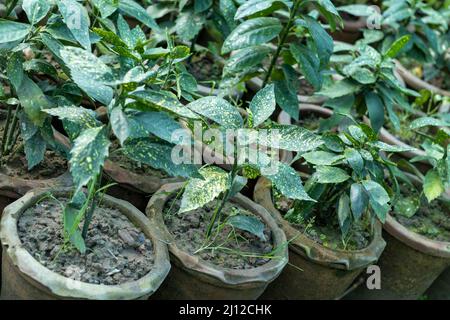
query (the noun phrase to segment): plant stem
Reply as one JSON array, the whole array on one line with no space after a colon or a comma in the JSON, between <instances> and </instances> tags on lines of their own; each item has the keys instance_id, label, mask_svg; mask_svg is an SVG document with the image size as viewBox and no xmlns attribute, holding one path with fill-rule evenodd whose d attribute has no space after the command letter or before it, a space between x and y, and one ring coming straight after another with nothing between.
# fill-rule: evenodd
<instances>
[{"instance_id":1,"label":"plant stem","mask_svg":"<svg viewBox=\"0 0 450 320\"><path fill-rule=\"evenodd\" d=\"M291 10L289 19L287 23L281 32L281 35L278 42L277 49L273 57L272 58L269 68L265 76L262 87L263 88L266 86L271 76L272 71L275 66L282 49L284 44L285 43L290 30L293 24L298 10L302 1L303 0L295 0L292 10Z\"/></svg>"},{"instance_id":2,"label":"plant stem","mask_svg":"<svg viewBox=\"0 0 450 320\"><path fill-rule=\"evenodd\" d=\"M6 152L9 153L12 149L14 145L14 134L17 128L18 122L18 116L19 106L18 104L14 113L13 120L12 124L9 130L9 134L7 139L5 147L6 147Z\"/></svg>"},{"instance_id":3,"label":"plant stem","mask_svg":"<svg viewBox=\"0 0 450 320\"><path fill-rule=\"evenodd\" d=\"M2 138L0 151L1 153L1 157L3 157L5 152L7 139L7 136L9 129L11 118L12 111L10 105L8 105L7 117L6 120L4 128L3 136Z\"/></svg>"}]
</instances>

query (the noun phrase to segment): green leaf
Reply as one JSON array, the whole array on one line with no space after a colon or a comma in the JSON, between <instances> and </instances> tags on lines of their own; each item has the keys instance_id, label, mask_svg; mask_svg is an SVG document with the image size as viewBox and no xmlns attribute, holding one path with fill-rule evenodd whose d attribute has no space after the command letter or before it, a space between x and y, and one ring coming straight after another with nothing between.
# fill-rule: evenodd
<instances>
[{"instance_id":1,"label":"green leaf","mask_svg":"<svg viewBox=\"0 0 450 320\"><path fill-rule=\"evenodd\" d=\"M24 76L23 63L23 56L22 52L14 52L11 56L7 62L7 66L6 70L8 78L11 83L16 91L17 92L20 88Z\"/></svg>"},{"instance_id":2,"label":"green leaf","mask_svg":"<svg viewBox=\"0 0 450 320\"><path fill-rule=\"evenodd\" d=\"M182 213L194 210L202 207L217 198L222 193L230 188L230 180L227 172L215 166L210 166L200 169L199 172L203 178L193 178L189 180L185 188L179 212Z\"/></svg>"},{"instance_id":3,"label":"green leaf","mask_svg":"<svg viewBox=\"0 0 450 320\"><path fill-rule=\"evenodd\" d=\"M98 175L109 153L110 142L107 136L107 129L102 125L101 127L90 128L82 132L75 140L71 151L70 168L75 187L75 192L79 192L83 186L87 185L92 178Z\"/></svg>"},{"instance_id":4,"label":"green leaf","mask_svg":"<svg viewBox=\"0 0 450 320\"><path fill-rule=\"evenodd\" d=\"M237 175L234 180L230 190L229 192L228 199L232 198L233 197L240 192L243 188L247 186L248 179L245 177Z\"/></svg>"},{"instance_id":5,"label":"green leaf","mask_svg":"<svg viewBox=\"0 0 450 320\"><path fill-rule=\"evenodd\" d=\"M64 47L59 52L64 62L70 70L71 76L75 83L92 98L108 106L113 96L113 89L105 84L112 82L114 78L112 71L103 61L91 53L80 48L72 47Z\"/></svg>"},{"instance_id":6,"label":"green leaf","mask_svg":"<svg viewBox=\"0 0 450 320\"><path fill-rule=\"evenodd\" d=\"M195 0L194 3L194 9L196 13L200 13L205 11L209 9L212 5L213 4L213 0Z\"/></svg>"},{"instance_id":7,"label":"green leaf","mask_svg":"<svg viewBox=\"0 0 450 320\"><path fill-rule=\"evenodd\" d=\"M28 19L31 23L33 25L34 25L40 21L47 15L51 8L51 3L45 0L24 0L22 4L22 9L26 12Z\"/></svg>"},{"instance_id":8,"label":"green leaf","mask_svg":"<svg viewBox=\"0 0 450 320\"><path fill-rule=\"evenodd\" d=\"M252 115L253 123L253 127L256 127L262 123L270 117L275 110L276 106L274 87L274 85L272 84L265 87L256 93L252 100L250 104L250 110Z\"/></svg>"},{"instance_id":9,"label":"green leaf","mask_svg":"<svg viewBox=\"0 0 450 320\"><path fill-rule=\"evenodd\" d=\"M347 5L338 7L337 10L345 12L357 17L367 17L373 14L373 10L370 6L362 4L353 4L351 5Z\"/></svg>"},{"instance_id":10,"label":"green leaf","mask_svg":"<svg viewBox=\"0 0 450 320\"><path fill-rule=\"evenodd\" d=\"M345 237L350 229L351 225L351 221L350 200L348 194L342 193L339 199L338 206L337 210L339 223L340 227L343 237Z\"/></svg>"},{"instance_id":11,"label":"green leaf","mask_svg":"<svg viewBox=\"0 0 450 320\"><path fill-rule=\"evenodd\" d=\"M265 225L261 220L253 216L243 215L236 215L230 217L226 222L233 227L241 230L246 231L256 236L263 241L267 241L264 233Z\"/></svg>"},{"instance_id":12,"label":"green leaf","mask_svg":"<svg viewBox=\"0 0 450 320\"><path fill-rule=\"evenodd\" d=\"M296 120L298 120L299 116L299 103L297 93L290 90L286 79L280 80L274 81L276 102L281 108L283 110Z\"/></svg>"},{"instance_id":13,"label":"green leaf","mask_svg":"<svg viewBox=\"0 0 450 320\"><path fill-rule=\"evenodd\" d=\"M384 105L378 94L377 94L373 92L369 92L365 94L365 101L369 114L370 121L372 127L375 132L378 132L383 125L384 123Z\"/></svg>"},{"instance_id":14,"label":"green leaf","mask_svg":"<svg viewBox=\"0 0 450 320\"><path fill-rule=\"evenodd\" d=\"M276 125L272 127L264 130L263 134L258 134L258 143L261 145L273 148L285 150L294 151L301 153L310 151L315 149L324 143L319 136L304 128L296 125Z\"/></svg>"},{"instance_id":15,"label":"green leaf","mask_svg":"<svg viewBox=\"0 0 450 320\"><path fill-rule=\"evenodd\" d=\"M316 90L320 90L322 83L322 79L320 71L320 61L316 55L311 50L304 46L295 44L290 44L290 51L291 51L307 81L313 85Z\"/></svg>"},{"instance_id":16,"label":"green leaf","mask_svg":"<svg viewBox=\"0 0 450 320\"><path fill-rule=\"evenodd\" d=\"M250 0L243 3L238 9L234 18L237 20L250 16L256 15L260 16L263 15L267 15L277 10L284 8L289 8L291 4L287 1L275 0Z\"/></svg>"},{"instance_id":17,"label":"green leaf","mask_svg":"<svg viewBox=\"0 0 450 320\"><path fill-rule=\"evenodd\" d=\"M314 175L315 178L318 183L328 184L330 183L334 184L341 183L349 179L351 177L342 169L337 167L329 166L317 166Z\"/></svg>"},{"instance_id":18,"label":"green leaf","mask_svg":"<svg viewBox=\"0 0 450 320\"><path fill-rule=\"evenodd\" d=\"M362 157L359 152L355 149L351 148L347 148L344 152L345 157L348 163L351 167L357 174L361 174L362 171L364 167L364 161Z\"/></svg>"},{"instance_id":19,"label":"green leaf","mask_svg":"<svg viewBox=\"0 0 450 320\"><path fill-rule=\"evenodd\" d=\"M94 5L99 11L102 17L102 18L106 18L112 15L118 8L120 0L91 0Z\"/></svg>"},{"instance_id":20,"label":"green leaf","mask_svg":"<svg viewBox=\"0 0 450 320\"><path fill-rule=\"evenodd\" d=\"M245 71L261 63L273 50L267 46L253 46L236 51L226 62L224 69L225 73L236 73L241 71Z\"/></svg>"},{"instance_id":21,"label":"green leaf","mask_svg":"<svg viewBox=\"0 0 450 320\"><path fill-rule=\"evenodd\" d=\"M143 112L139 114L132 117L143 129L152 134L162 139L171 143L178 144L182 143L172 135L178 130L183 130L183 127L176 121L164 112Z\"/></svg>"},{"instance_id":22,"label":"green leaf","mask_svg":"<svg viewBox=\"0 0 450 320\"><path fill-rule=\"evenodd\" d=\"M333 41L332 37L328 34L321 24L314 19L308 16L304 16L303 18L307 24L308 29L310 34L314 41L314 43L317 49L318 55L322 65L327 65L331 56L333 52Z\"/></svg>"},{"instance_id":23,"label":"green leaf","mask_svg":"<svg viewBox=\"0 0 450 320\"><path fill-rule=\"evenodd\" d=\"M128 139L123 146L123 153L133 160L149 165L154 168L163 170L171 176L188 177L198 176L197 168L195 165L182 163L178 164L174 162L171 156L175 146L161 143L157 143L153 140L149 138L140 138L138 139Z\"/></svg>"},{"instance_id":24,"label":"green leaf","mask_svg":"<svg viewBox=\"0 0 450 320\"><path fill-rule=\"evenodd\" d=\"M61 0L57 2L59 10L63 17L63 19L68 28L74 37L85 49L90 51L91 47L91 44L89 32L90 22L88 14L84 6L75 0Z\"/></svg>"},{"instance_id":25,"label":"green leaf","mask_svg":"<svg viewBox=\"0 0 450 320\"><path fill-rule=\"evenodd\" d=\"M416 214L420 207L420 202L419 198L411 196L409 197L405 197L401 196L396 202L394 206L395 213L410 218Z\"/></svg>"},{"instance_id":26,"label":"green leaf","mask_svg":"<svg viewBox=\"0 0 450 320\"><path fill-rule=\"evenodd\" d=\"M130 98L136 99L138 101L144 104L148 105L152 108L161 109L165 110L183 117L186 117L192 119L199 119L199 117L188 108L184 106L180 103L175 95L167 91L162 91L147 90L143 91L137 91L130 94Z\"/></svg>"},{"instance_id":27,"label":"green leaf","mask_svg":"<svg viewBox=\"0 0 450 320\"><path fill-rule=\"evenodd\" d=\"M40 126L42 125L46 117L45 113L41 112L44 109L50 107L50 103L38 85L33 82L28 76L24 75L19 89L17 90L17 94L23 108L28 117L35 125Z\"/></svg>"},{"instance_id":28,"label":"green leaf","mask_svg":"<svg viewBox=\"0 0 450 320\"><path fill-rule=\"evenodd\" d=\"M261 174L270 180L278 190L285 196L290 199L295 199L309 201L316 201L310 197L304 189L300 176L297 173L293 168L286 164L269 158L266 154L259 153L257 163L252 165L257 167Z\"/></svg>"},{"instance_id":29,"label":"green leaf","mask_svg":"<svg viewBox=\"0 0 450 320\"><path fill-rule=\"evenodd\" d=\"M135 1L129 0L120 0L119 3L119 8L120 10L123 14L136 19L147 26L148 27L155 30L159 30L158 26L152 17L148 14L146 10L137 3Z\"/></svg>"},{"instance_id":30,"label":"green leaf","mask_svg":"<svg viewBox=\"0 0 450 320\"><path fill-rule=\"evenodd\" d=\"M425 176L423 186L423 190L426 197L429 203L430 202L437 198L445 191L445 187L444 186L437 170L438 169L430 169Z\"/></svg>"},{"instance_id":31,"label":"green leaf","mask_svg":"<svg viewBox=\"0 0 450 320\"><path fill-rule=\"evenodd\" d=\"M361 86L355 82L350 80L341 80L335 82L330 86L323 88L320 92L316 93L319 95L323 95L332 99L345 96L354 93L358 92L360 90Z\"/></svg>"},{"instance_id":32,"label":"green leaf","mask_svg":"<svg viewBox=\"0 0 450 320\"><path fill-rule=\"evenodd\" d=\"M225 128L230 129L235 129L243 127L243 120L238 110L228 102L221 98L213 96L208 97L204 97L192 102L187 105L188 108L196 113L201 115L221 125Z\"/></svg>"},{"instance_id":33,"label":"green leaf","mask_svg":"<svg viewBox=\"0 0 450 320\"><path fill-rule=\"evenodd\" d=\"M262 17L245 21L233 30L224 42L222 49L222 53L225 54L235 50L262 44L267 42L275 38L279 34L282 29L282 25L278 19L270 17Z\"/></svg>"},{"instance_id":34,"label":"green leaf","mask_svg":"<svg viewBox=\"0 0 450 320\"><path fill-rule=\"evenodd\" d=\"M313 151L303 154L302 153L302 157L309 163L316 165L331 165L335 164L345 158L343 157L345 156L335 154L330 152L322 151Z\"/></svg>"},{"instance_id":35,"label":"green leaf","mask_svg":"<svg viewBox=\"0 0 450 320\"><path fill-rule=\"evenodd\" d=\"M0 19L0 44L18 41L20 41L25 38L32 29L31 25L11 21L2 19Z\"/></svg>"},{"instance_id":36,"label":"green leaf","mask_svg":"<svg viewBox=\"0 0 450 320\"><path fill-rule=\"evenodd\" d=\"M369 200L364 188L363 187L360 183L354 183L351 185L350 192L350 200L352 213L355 220L359 220L362 215L365 211L367 207L368 203Z\"/></svg>"},{"instance_id":37,"label":"green leaf","mask_svg":"<svg viewBox=\"0 0 450 320\"><path fill-rule=\"evenodd\" d=\"M94 111L80 107L58 107L56 108L46 109L42 111L50 115L58 117L60 120L64 120L69 121L77 126L77 129L73 133L74 135L70 138L75 138L85 129L93 128L101 125L101 123L96 120L96 115Z\"/></svg>"},{"instance_id":38,"label":"green leaf","mask_svg":"<svg viewBox=\"0 0 450 320\"><path fill-rule=\"evenodd\" d=\"M370 180L363 180L362 184L367 193L369 197L369 202L373 210L379 219L383 224L386 220L386 216L390 209L389 202L390 198L387 192L381 185L374 181Z\"/></svg>"},{"instance_id":39,"label":"green leaf","mask_svg":"<svg viewBox=\"0 0 450 320\"><path fill-rule=\"evenodd\" d=\"M111 127L115 135L119 140L121 144L122 146L129 137L130 135L130 125L127 116L123 111L121 107L116 107L111 111L110 118Z\"/></svg>"},{"instance_id":40,"label":"green leaf","mask_svg":"<svg viewBox=\"0 0 450 320\"><path fill-rule=\"evenodd\" d=\"M410 35L405 35L395 41L394 42L385 53L384 56L391 58L395 58L407 43L410 41L411 37Z\"/></svg>"},{"instance_id":41,"label":"green leaf","mask_svg":"<svg viewBox=\"0 0 450 320\"><path fill-rule=\"evenodd\" d=\"M404 146L400 146L392 145L379 141L375 141L377 142L371 142L370 145L382 151L391 152L403 152L416 150L416 148L412 147Z\"/></svg>"},{"instance_id":42,"label":"green leaf","mask_svg":"<svg viewBox=\"0 0 450 320\"><path fill-rule=\"evenodd\" d=\"M409 129L416 129L421 128L427 126L438 126L436 127L443 126L450 126L450 123L444 120L430 117L423 117L416 119L410 123L409 127L411 128Z\"/></svg>"},{"instance_id":43,"label":"green leaf","mask_svg":"<svg viewBox=\"0 0 450 320\"><path fill-rule=\"evenodd\" d=\"M180 13L176 21L175 27L175 31L181 40L188 41L193 40L203 27L206 21L204 16L196 14L193 11L190 10Z\"/></svg>"}]
</instances>

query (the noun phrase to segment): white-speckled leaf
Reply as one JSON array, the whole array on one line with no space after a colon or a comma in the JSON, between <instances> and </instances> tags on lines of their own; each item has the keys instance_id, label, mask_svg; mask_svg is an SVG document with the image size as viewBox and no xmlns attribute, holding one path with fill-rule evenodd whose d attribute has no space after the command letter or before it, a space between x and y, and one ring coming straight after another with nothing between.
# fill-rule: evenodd
<instances>
[{"instance_id":1,"label":"white-speckled leaf","mask_svg":"<svg viewBox=\"0 0 450 320\"><path fill-rule=\"evenodd\" d=\"M91 44L90 39L89 31L90 23L89 16L84 6L80 3L75 0L61 0L57 2L59 10L63 17L65 23L72 34L77 41L86 49L90 51Z\"/></svg>"},{"instance_id":2,"label":"white-speckled leaf","mask_svg":"<svg viewBox=\"0 0 450 320\"><path fill-rule=\"evenodd\" d=\"M113 91L110 87L105 84L112 83L114 79L111 69L101 60L91 53L80 48L72 47L64 47L59 52L65 64L70 70L71 76L75 83L92 98L108 106L112 99Z\"/></svg>"},{"instance_id":3,"label":"white-speckled leaf","mask_svg":"<svg viewBox=\"0 0 450 320\"><path fill-rule=\"evenodd\" d=\"M191 164L175 164L171 158L171 154L173 149L173 145L157 143L148 138L141 138L137 139L128 139L123 146L123 153L131 159L148 165L154 168L163 170L171 176L177 176L189 178L190 177L198 177L198 170L196 166Z\"/></svg>"},{"instance_id":4,"label":"white-speckled leaf","mask_svg":"<svg viewBox=\"0 0 450 320\"><path fill-rule=\"evenodd\" d=\"M17 41L22 40L30 31L32 27L28 24L20 23L12 21L0 19L0 44Z\"/></svg>"},{"instance_id":5,"label":"white-speckled leaf","mask_svg":"<svg viewBox=\"0 0 450 320\"><path fill-rule=\"evenodd\" d=\"M207 97L201 98L188 104L187 107L196 113L201 115L221 125L225 128L235 129L243 127L243 120L238 110L227 101L218 97L211 96Z\"/></svg>"},{"instance_id":6,"label":"white-speckled leaf","mask_svg":"<svg viewBox=\"0 0 450 320\"><path fill-rule=\"evenodd\" d=\"M24 0L22 4L22 7L26 13L29 21L34 25L35 24L44 18L48 13L51 8L51 4L49 1L45 0Z\"/></svg>"},{"instance_id":7,"label":"white-speckled leaf","mask_svg":"<svg viewBox=\"0 0 450 320\"><path fill-rule=\"evenodd\" d=\"M130 97L144 104L148 105L152 108L162 109L176 114L180 116L185 117L192 119L199 119L199 117L188 108L182 105L178 100L176 96L169 92L163 91L146 90L142 91L133 92Z\"/></svg>"},{"instance_id":8,"label":"white-speckled leaf","mask_svg":"<svg viewBox=\"0 0 450 320\"><path fill-rule=\"evenodd\" d=\"M319 146L323 144L323 140L319 136L304 128L294 125L278 125L263 131L268 133L259 135L259 144L266 146L286 150L300 152L307 152L315 149Z\"/></svg>"},{"instance_id":9,"label":"white-speckled leaf","mask_svg":"<svg viewBox=\"0 0 450 320\"><path fill-rule=\"evenodd\" d=\"M70 161L70 169L75 186L75 190L76 192L80 191L83 186L87 185L94 176L98 175L109 153L110 142L107 136L107 132L106 127L102 126L85 130L75 139L72 150L70 152L71 156Z\"/></svg>"},{"instance_id":10,"label":"white-speckled leaf","mask_svg":"<svg viewBox=\"0 0 450 320\"><path fill-rule=\"evenodd\" d=\"M259 91L253 98L250 104L250 108L253 118L253 128L259 125L269 118L275 110L276 104L275 98L274 85L270 84L264 88Z\"/></svg>"},{"instance_id":11,"label":"white-speckled leaf","mask_svg":"<svg viewBox=\"0 0 450 320\"><path fill-rule=\"evenodd\" d=\"M225 171L217 167L210 166L200 169L199 171L203 178L194 178L189 180L184 192L179 212L181 213L191 211L201 207L217 198L222 193L231 187L230 184L229 174Z\"/></svg>"},{"instance_id":12,"label":"white-speckled leaf","mask_svg":"<svg viewBox=\"0 0 450 320\"><path fill-rule=\"evenodd\" d=\"M335 184L343 182L349 179L351 177L342 169L337 167L329 166L317 166L314 175L315 178L318 183L328 184L330 183Z\"/></svg>"}]
</instances>

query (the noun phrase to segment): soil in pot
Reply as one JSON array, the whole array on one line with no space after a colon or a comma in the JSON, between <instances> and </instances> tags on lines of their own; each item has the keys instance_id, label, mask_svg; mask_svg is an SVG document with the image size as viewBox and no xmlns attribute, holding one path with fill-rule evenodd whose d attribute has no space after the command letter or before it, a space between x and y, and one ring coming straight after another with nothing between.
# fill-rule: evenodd
<instances>
[{"instance_id":1,"label":"soil in pot","mask_svg":"<svg viewBox=\"0 0 450 320\"><path fill-rule=\"evenodd\" d=\"M449 212L450 208L450 203L444 203L444 200L437 199L429 203L422 199L415 188L401 183L400 188L403 198L396 203L393 210L392 215L398 222L409 230L432 240L444 242L450 242L450 216ZM417 210L414 215L410 216L413 211Z\"/></svg>"},{"instance_id":2,"label":"soil in pot","mask_svg":"<svg viewBox=\"0 0 450 320\"><path fill-rule=\"evenodd\" d=\"M205 246L205 234L212 216L219 203L218 201L213 201L201 208L181 214L177 214L182 201L173 197L166 204L163 213L165 223L169 231L174 237L177 245L180 249L211 263L226 268L242 270L255 268L263 265L270 261L269 256L273 250L272 237L271 232L266 224L264 232L265 239L262 239L248 232L237 229L227 225L220 229L220 233L216 235L212 244ZM223 212L224 220L233 215L247 215L262 220L237 204L228 202L224 205Z\"/></svg>"},{"instance_id":3,"label":"soil in pot","mask_svg":"<svg viewBox=\"0 0 450 320\"><path fill-rule=\"evenodd\" d=\"M44 160L39 164L29 171L27 161L25 155L21 138L19 137L14 149L11 153L4 158L5 163L0 166L0 173L4 174L11 177L19 177L26 180L44 180L58 177L65 173L68 167L67 160L56 152L51 150L47 150L44 157ZM2 143L4 128L0 122L0 146Z\"/></svg>"},{"instance_id":4,"label":"soil in pot","mask_svg":"<svg viewBox=\"0 0 450 320\"><path fill-rule=\"evenodd\" d=\"M202 82L207 82L215 81L217 84L221 79L222 75L223 67L220 63L214 61L214 59L206 52L199 52L191 56L190 60L186 63L186 67L189 73L193 75L197 81Z\"/></svg>"},{"instance_id":5,"label":"soil in pot","mask_svg":"<svg viewBox=\"0 0 450 320\"><path fill-rule=\"evenodd\" d=\"M117 209L101 204L96 209L87 236L86 245L88 250L84 255L72 248L63 248L62 219L62 209L60 204L52 199L45 199L24 211L18 221L18 231L21 242L29 253L39 262L49 269L68 278L92 284L116 285L140 279L151 271L154 263L153 243ZM66 203L68 199L60 198L62 204Z\"/></svg>"},{"instance_id":6,"label":"soil in pot","mask_svg":"<svg viewBox=\"0 0 450 320\"><path fill-rule=\"evenodd\" d=\"M277 210L289 221L292 226L317 243L327 248L335 250L341 250L352 251L364 249L370 244L372 237L370 230L370 223L361 219L360 223L354 223L352 228L349 232L349 237L344 240L337 220L331 224L330 221L321 221L313 219L305 221L290 221L289 216L289 210L292 209L293 201L284 197L277 190L272 189L273 202ZM314 211L312 215L314 217Z\"/></svg>"}]
</instances>

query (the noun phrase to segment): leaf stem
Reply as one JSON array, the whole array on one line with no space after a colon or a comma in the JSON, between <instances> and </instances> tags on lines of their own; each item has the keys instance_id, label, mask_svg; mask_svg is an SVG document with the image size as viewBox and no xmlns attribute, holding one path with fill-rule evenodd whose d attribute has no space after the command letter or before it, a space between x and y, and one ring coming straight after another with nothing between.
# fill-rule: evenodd
<instances>
[{"instance_id":1,"label":"leaf stem","mask_svg":"<svg viewBox=\"0 0 450 320\"><path fill-rule=\"evenodd\" d=\"M273 57L272 58L269 68L265 76L262 87L263 88L266 86L271 76L272 71L275 66L284 44L285 43L290 30L294 22L296 14L299 8L302 1L303 0L295 0L292 10L291 10L289 19L287 23L284 27L281 33L281 35L278 42L277 49Z\"/></svg>"}]
</instances>

